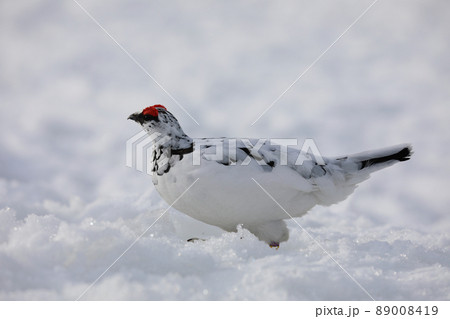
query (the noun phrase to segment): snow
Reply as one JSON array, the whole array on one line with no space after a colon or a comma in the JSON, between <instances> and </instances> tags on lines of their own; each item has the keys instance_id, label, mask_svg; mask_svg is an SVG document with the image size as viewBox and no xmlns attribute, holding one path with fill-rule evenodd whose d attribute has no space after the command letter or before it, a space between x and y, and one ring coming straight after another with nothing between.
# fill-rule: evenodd
<instances>
[{"instance_id":1,"label":"snow","mask_svg":"<svg viewBox=\"0 0 450 319\"><path fill-rule=\"evenodd\" d=\"M450 167L447 162L450 155L449 63L448 59L450 28L447 1L378 1L256 124L252 123L371 3L371 1L287 1L282 4L271 1L234 1L207 3L128 1L79 1L120 44L201 123L198 127L73 1L1 1L0 5L0 70L1 121L0 131L0 299L5 300L291 300L395 300L450 300L450 196ZM313 138L323 155L339 155L408 142L414 145L413 159L376 173L346 201L330 207L318 207L302 218L289 222L290 240L275 251L245 230L230 233L199 223L169 208L152 187L151 177L125 166L125 141L140 131L136 124L125 120L130 113L160 102L176 115L186 133L194 137L227 136ZM186 242L190 237L209 238L205 241Z\"/></svg>"}]
</instances>

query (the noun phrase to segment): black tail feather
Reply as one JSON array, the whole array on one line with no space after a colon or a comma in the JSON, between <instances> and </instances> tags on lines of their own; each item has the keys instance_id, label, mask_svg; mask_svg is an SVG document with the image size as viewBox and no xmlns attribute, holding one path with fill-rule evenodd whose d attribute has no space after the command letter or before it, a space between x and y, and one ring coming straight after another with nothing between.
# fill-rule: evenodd
<instances>
[{"instance_id":1,"label":"black tail feather","mask_svg":"<svg viewBox=\"0 0 450 319\"><path fill-rule=\"evenodd\" d=\"M409 160L412 153L412 151L410 147L404 147L404 148L397 152L393 154L380 157L364 160L360 161L361 165L360 169L362 169L378 164L394 160L400 161L400 162Z\"/></svg>"}]
</instances>

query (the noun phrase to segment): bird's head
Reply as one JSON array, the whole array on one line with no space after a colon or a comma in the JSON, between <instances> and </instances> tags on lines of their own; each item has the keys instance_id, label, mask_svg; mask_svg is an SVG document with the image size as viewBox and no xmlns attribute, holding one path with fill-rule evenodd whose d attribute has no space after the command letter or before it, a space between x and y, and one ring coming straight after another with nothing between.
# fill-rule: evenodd
<instances>
[{"instance_id":1,"label":"bird's head","mask_svg":"<svg viewBox=\"0 0 450 319\"><path fill-rule=\"evenodd\" d=\"M130 115L128 119L132 120L140 124L144 129L150 133L156 132L170 135L172 130L182 130L176 118L162 105L158 104L151 106L147 107L141 112L137 112Z\"/></svg>"},{"instance_id":2,"label":"bird's head","mask_svg":"<svg viewBox=\"0 0 450 319\"><path fill-rule=\"evenodd\" d=\"M163 106L158 104L156 105L150 106L146 108L141 112L136 112L132 114L128 117L128 119L133 120L143 126L147 124L154 124L159 122L159 114L161 110L167 111L167 109Z\"/></svg>"},{"instance_id":3,"label":"bird's head","mask_svg":"<svg viewBox=\"0 0 450 319\"><path fill-rule=\"evenodd\" d=\"M187 140L190 145L191 140L183 131L177 120L164 106L157 104L146 108L141 112L132 113L128 118L138 123L151 135L156 132L162 137L169 137L176 148L183 147Z\"/></svg>"}]
</instances>

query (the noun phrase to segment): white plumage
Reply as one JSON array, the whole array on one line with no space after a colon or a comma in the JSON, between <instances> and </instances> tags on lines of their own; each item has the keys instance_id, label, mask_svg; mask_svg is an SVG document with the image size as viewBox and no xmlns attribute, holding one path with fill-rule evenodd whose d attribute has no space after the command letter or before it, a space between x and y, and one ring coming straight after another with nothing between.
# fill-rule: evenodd
<instances>
[{"instance_id":1,"label":"white plumage","mask_svg":"<svg viewBox=\"0 0 450 319\"><path fill-rule=\"evenodd\" d=\"M260 239L273 246L277 246L288 239L289 233L284 220L290 218L288 214L278 206L274 199L293 217L300 217L316 205L329 205L342 201L350 195L359 183L368 178L371 173L400 161L408 160L411 154L411 146L407 144L398 145L383 149L339 157L322 157L323 162L296 148L289 147L284 154L286 149L267 140L222 138L218 139L192 139L184 133L175 117L160 104L147 108L140 113L134 113L129 118L141 124L149 134L157 133L158 137L154 142L151 162L153 174L153 183L164 200L180 211L196 219L221 228L227 231L236 231L236 226L241 225ZM197 180L196 184L181 197L179 196ZM273 200L265 193L272 195Z\"/></svg>"}]
</instances>

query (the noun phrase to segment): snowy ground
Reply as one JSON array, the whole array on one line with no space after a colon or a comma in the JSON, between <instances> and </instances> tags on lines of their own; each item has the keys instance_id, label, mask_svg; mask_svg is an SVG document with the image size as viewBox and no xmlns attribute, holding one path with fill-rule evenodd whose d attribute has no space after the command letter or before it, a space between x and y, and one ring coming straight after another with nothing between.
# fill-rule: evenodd
<instances>
[{"instance_id":1,"label":"snowy ground","mask_svg":"<svg viewBox=\"0 0 450 319\"><path fill-rule=\"evenodd\" d=\"M450 300L450 195L450 149L450 65L448 60L450 25L448 1L380 0L334 47L253 126L249 126L373 1L231 1L223 2L143 1L78 1L200 122L198 127L73 1L21 1L5 0L0 2L0 108L0 300L49 299L118 300L318 300L333 299L380 300ZM338 155L405 142L414 144L414 159L377 173L343 203L330 207L317 207L297 222L346 270L341 269L296 223L290 221L291 238L277 250L271 249L244 230L228 234L200 224L170 209L87 292L87 288L168 208L152 187L151 177L125 166L125 142L140 129L125 118L131 113L155 103L165 104L177 117L190 136L312 137L324 155ZM212 234L208 241L187 243L186 236Z\"/></svg>"}]
</instances>

